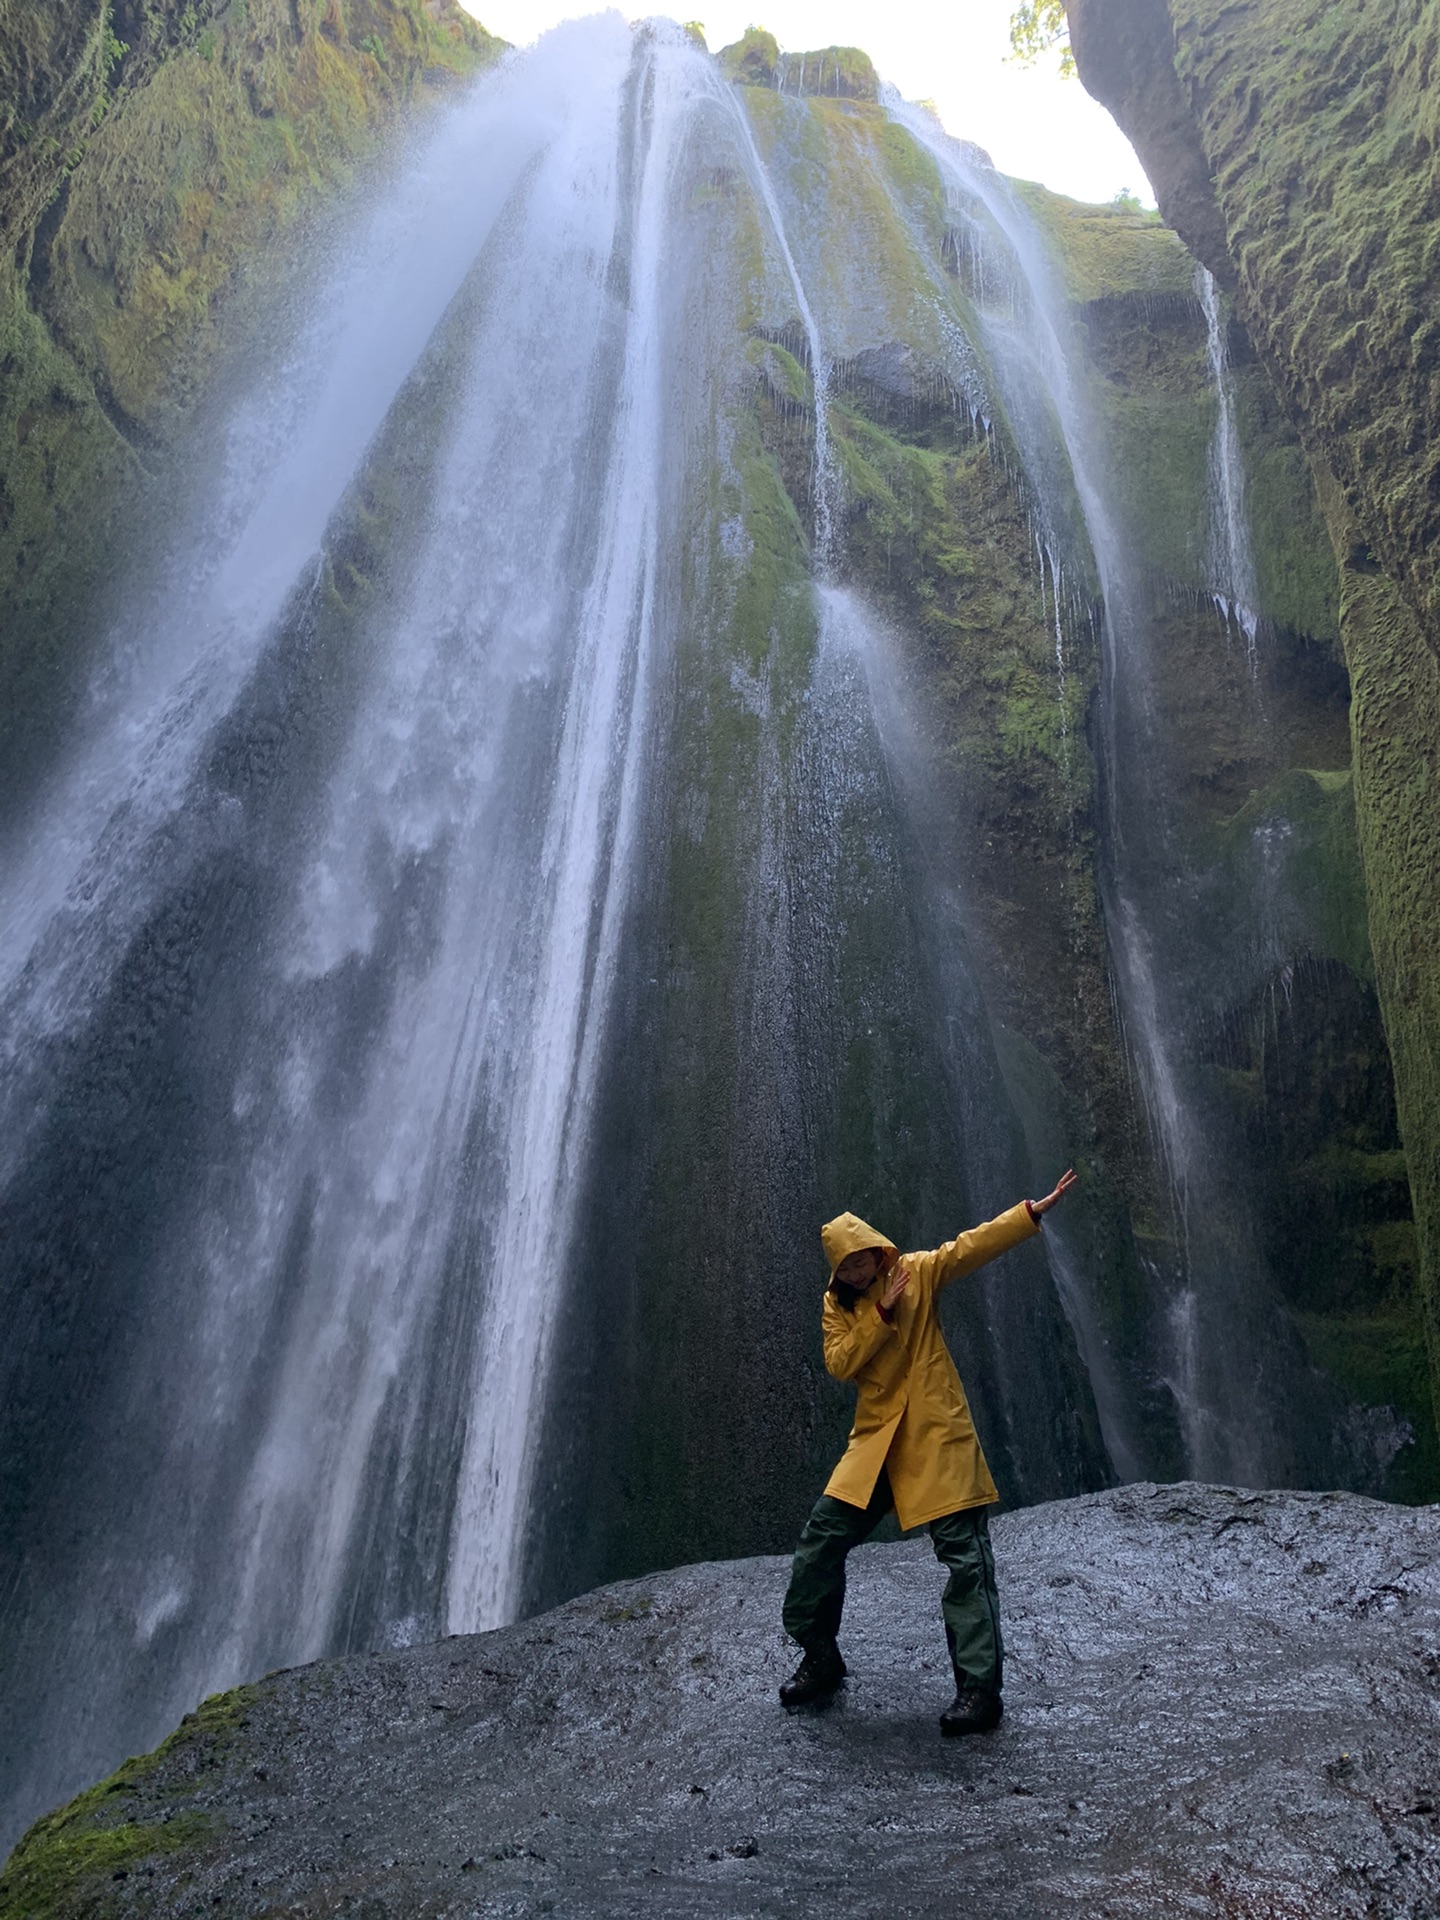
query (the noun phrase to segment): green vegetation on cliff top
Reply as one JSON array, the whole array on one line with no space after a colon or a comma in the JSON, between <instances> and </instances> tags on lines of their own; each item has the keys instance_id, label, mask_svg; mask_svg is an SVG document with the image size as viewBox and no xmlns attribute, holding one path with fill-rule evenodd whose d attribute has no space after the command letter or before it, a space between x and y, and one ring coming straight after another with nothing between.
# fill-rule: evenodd
<instances>
[{"instance_id":1,"label":"green vegetation on cliff top","mask_svg":"<svg viewBox=\"0 0 1440 1920\"><path fill-rule=\"evenodd\" d=\"M733 80L749 86L774 87L788 94L841 98L871 103L878 99L878 77L869 56L858 48L833 45L822 49L782 54L772 33L751 26L739 41L721 49L716 56L722 70Z\"/></svg>"}]
</instances>

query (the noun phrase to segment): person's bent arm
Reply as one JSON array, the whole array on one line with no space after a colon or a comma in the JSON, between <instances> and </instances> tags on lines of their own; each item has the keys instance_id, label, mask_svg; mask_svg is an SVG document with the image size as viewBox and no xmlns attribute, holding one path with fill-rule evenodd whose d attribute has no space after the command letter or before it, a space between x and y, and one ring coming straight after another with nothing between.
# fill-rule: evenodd
<instances>
[{"instance_id":1,"label":"person's bent arm","mask_svg":"<svg viewBox=\"0 0 1440 1920\"><path fill-rule=\"evenodd\" d=\"M894 1320L885 1317L876 1301L862 1298L849 1313L830 1297L826 1299L823 1320L823 1346L826 1369L835 1379L850 1381L896 1332Z\"/></svg>"}]
</instances>

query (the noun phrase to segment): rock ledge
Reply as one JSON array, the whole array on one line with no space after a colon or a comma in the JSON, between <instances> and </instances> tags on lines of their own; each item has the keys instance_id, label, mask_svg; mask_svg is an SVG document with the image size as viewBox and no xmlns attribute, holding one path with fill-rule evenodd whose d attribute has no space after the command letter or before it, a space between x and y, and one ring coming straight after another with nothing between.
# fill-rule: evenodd
<instances>
[{"instance_id":1,"label":"rock ledge","mask_svg":"<svg viewBox=\"0 0 1440 1920\"><path fill-rule=\"evenodd\" d=\"M1131 1487L1004 1516L994 1528L1010 1652L1006 1722L988 1739L942 1742L934 1722L950 1691L937 1605L941 1576L924 1538L855 1553L845 1643L853 1677L830 1710L786 1717L773 1692L792 1660L775 1622L787 1567L779 1558L694 1567L598 1591L510 1629L400 1653L317 1663L210 1702L161 1749L30 1832L0 1879L0 1916L148 1915L454 1917L557 1915L853 1916L1212 1915L1229 1920L1432 1915L1440 1910L1440 1533L1435 1509L1397 1509L1349 1495L1250 1493L1188 1484Z\"/></svg>"}]
</instances>

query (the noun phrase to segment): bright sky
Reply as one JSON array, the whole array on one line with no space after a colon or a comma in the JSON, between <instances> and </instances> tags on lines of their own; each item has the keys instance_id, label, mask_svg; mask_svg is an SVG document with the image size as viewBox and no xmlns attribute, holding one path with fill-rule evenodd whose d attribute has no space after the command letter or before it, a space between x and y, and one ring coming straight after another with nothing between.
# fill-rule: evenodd
<instances>
[{"instance_id":1,"label":"bright sky","mask_svg":"<svg viewBox=\"0 0 1440 1920\"><path fill-rule=\"evenodd\" d=\"M744 0L688 0L676 17L701 19L712 52L733 41L752 23L769 28L784 49L798 51L834 44L862 46L881 72L907 98L933 100L948 131L982 145L1002 170L1080 199L1103 202L1127 187L1150 206L1154 198L1132 149L1106 111L1087 95L1077 79L1060 80L1055 58L1024 70L1007 63L1011 0ZM490 31L522 46L559 21L601 8L584 0L463 0Z\"/></svg>"}]
</instances>

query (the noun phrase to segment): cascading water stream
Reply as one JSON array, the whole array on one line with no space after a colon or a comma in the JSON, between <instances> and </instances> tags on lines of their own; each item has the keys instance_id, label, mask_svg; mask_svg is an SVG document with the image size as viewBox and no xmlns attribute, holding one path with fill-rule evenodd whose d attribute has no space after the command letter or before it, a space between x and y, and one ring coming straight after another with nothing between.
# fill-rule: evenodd
<instances>
[{"instance_id":1,"label":"cascading water stream","mask_svg":"<svg viewBox=\"0 0 1440 1920\"><path fill-rule=\"evenodd\" d=\"M527 1078L521 1112L511 1124L511 1152L519 1159L494 1238L496 1297L487 1322L462 1464L446 1609L452 1631L473 1631L512 1619L521 1600L521 1549L528 1517L535 1409L540 1403L555 1315L554 1288L540 1285L548 1261L567 1249L567 1218L593 1085L626 902L623 882L634 853L659 582L662 385L661 283L666 204L695 66L659 62L635 115L635 190L630 281L631 323L627 329L613 455L603 485L602 561L581 609L580 628L596 666L570 713L540 868L565 906L552 925L544 956L535 1021L544 1052Z\"/></svg>"},{"instance_id":2,"label":"cascading water stream","mask_svg":"<svg viewBox=\"0 0 1440 1920\"><path fill-rule=\"evenodd\" d=\"M43 1046L86 1022L127 940L153 905L162 870L150 856L154 840L185 806L204 745L238 696L291 595L301 588L344 489L524 171L563 108L554 91L516 86L508 74L498 79L489 116L451 116L397 184L277 379L238 412L227 430L222 471L161 581L118 623L76 731L76 745L40 800L0 843L6 882L0 929L0 991L4 1004L0 1179L12 1172L28 1138L32 1068Z\"/></svg>"},{"instance_id":3,"label":"cascading water stream","mask_svg":"<svg viewBox=\"0 0 1440 1920\"><path fill-rule=\"evenodd\" d=\"M909 695L907 675L883 625L856 594L834 577L842 562L840 477L832 458L828 415L834 360L787 234L785 212L746 122L745 135L756 186L792 286L810 357L814 416L814 514L812 549L817 619L816 650L807 716L824 782L839 796L874 783L884 789L888 820L882 858L898 870L911 863L905 881L906 915L916 923L928 977L922 990L934 1003L923 1071L947 1088L953 1132L972 1192L1000 1196L1022 1178L1005 1120L998 1070L978 1037L983 1018L965 954L964 916L951 877L959 850L938 858L938 842L949 837L936 818L931 770L945 748L929 735ZM1078 1279L1077 1264L1051 1234L1044 1245L1051 1276L1084 1363L1111 1463L1123 1476L1134 1477L1138 1458L1125 1430L1123 1396ZM1005 1383L1001 1401L1008 1411L1024 1400L1026 1357L1023 1324L994 1297L986 1310L985 1343L991 1376ZM956 393L978 388L974 350L946 311L939 318ZM1053 558L1057 668L1062 706L1066 694L1059 565ZM848 880L839 876L826 939L846 911ZM978 402L970 402L972 425L991 425ZM892 200L898 223L908 225L908 211Z\"/></svg>"},{"instance_id":4,"label":"cascading water stream","mask_svg":"<svg viewBox=\"0 0 1440 1920\"><path fill-rule=\"evenodd\" d=\"M785 224L772 181L758 151L748 117L739 101L732 98L734 117L745 150L751 184L762 202L773 239L780 251L806 339L810 360L814 429L813 484L814 501L812 545L815 571L822 580L827 576L834 558L835 513L834 500L835 480L830 453L828 415L831 368L811 306L785 230Z\"/></svg>"},{"instance_id":5,"label":"cascading water stream","mask_svg":"<svg viewBox=\"0 0 1440 1920\"><path fill-rule=\"evenodd\" d=\"M1217 402L1217 420L1209 455L1211 522L1207 561L1219 609L1227 622L1233 619L1243 632L1252 673L1255 669L1259 597L1246 508L1244 468L1235 411L1235 400L1219 288L1208 268L1198 268L1196 284L1207 326L1207 355Z\"/></svg>"},{"instance_id":6,"label":"cascading water stream","mask_svg":"<svg viewBox=\"0 0 1440 1920\"><path fill-rule=\"evenodd\" d=\"M705 370L689 361L662 257L689 126L729 100L711 65L677 34L641 32L610 15L559 32L479 86L419 152L331 285L283 377L238 410L227 454L163 580L121 625L71 762L17 834L4 908L6 1295L21 1311L8 1359L26 1443L6 1613L8 1704L32 1731L9 1816L34 1811L159 1733L204 1691L332 1647L498 1623L522 1603L533 1449L632 869L676 527L661 479ZM53 1360L48 1274L87 1275L89 1292L62 1310L75 1332ZM88 1370L95 1393L68 1424L58 1407Z\"/></svg>"},{"instance_id":7,"label":"cascading water stream","mask_svg":"<svg viewBox=\"0 0 1440 1920\"><path fill-rule=\"evenodd\" d=\"M1081 354L1068 340L1062 298L1042 241L1010 186L961 143L948 138L925 110L890 99L886 109L932 154L976 253L996 259L979 273L978 313L989 356L1031 485L1057 530L1064 520L1064 489L1073 487L1096 568L1103 610L1101 713L1107 812L1106 910L1123 1027L1172 1207L1175 1270L1156 1274L1162 1372L1173 1396L1189 1472L1265 1483L1279 1466L1261 1387L1267 1283L1231 1182L1222 1171L1185 1065L1187 1013L1181 956L1188 940L1176 811L1165 783L1164 723L1150 651L1142 585L1107 489L1103 442L1079 373ZM1246 1364L1236 1368L1235 1328L1248 1321L1256 1335ZM1092 1340L1086 1355L1094 1378L1102 1367Z\"/></svg>"}]
</instances>

